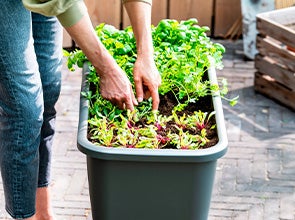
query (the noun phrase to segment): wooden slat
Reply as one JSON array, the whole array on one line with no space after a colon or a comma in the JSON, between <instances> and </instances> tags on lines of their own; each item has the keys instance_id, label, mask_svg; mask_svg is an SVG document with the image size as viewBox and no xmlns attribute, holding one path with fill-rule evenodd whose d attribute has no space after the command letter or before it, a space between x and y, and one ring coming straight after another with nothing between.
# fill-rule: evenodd
<instances>
[{"instance_id":1,"label":"wooden slat","mask_svg":"<svg viewBox=\"0 0 295 220\"><path fill-rule=\"evenodd\" d=\"M122 18L122 27L123 29L126 28L126 27L131 25L129 17L125 8L123 6L122 13L123 13Z\"/></svg>"},{"instance_id":2,"label":"wooden slat","mask_svg":"<svg viewBox=\"0 0 295 220\"><path fill-rule=\"evenodd\" d=\"M168 0L155 0L153 1L152 12L152 24L156 26L159 22L159 21L163 19L168 18L168 10L167 12L168 6Z\"/></svg>"},{"instance_id":3,"label":"wooden slat","mask_svg":"<svg viewBox=\"0 0 295 220\"><path fill-rule=\"evenodd\" d=\"M288 7L290 8L286 8L275 10L267 11L263 13L258 14L257 17L262 18L262 19L272 21L273 23L277 23L282 25L285 26L294 25L295 13L294 15L295 7Z\"/></svg>"},{"instance_id":4,"label":"wooden slat","mask_svg":"<svg viewBox=\"0 0 295 220\"><path fill-rule=\"evenodd\" d=\"M212 19L213 15L213 0L205 0L207 1L199 0L170 0L169 14L169 18L179 20L186 20L190 18L195 18L199 21L199 25L202 26L207 26L211 28Z\"/></svg>"},{"instance_id":5,"label":"wooden slat","mask_svg":"<svg viewBox=\"0 0 295 220\"><path fill-rule=\"evenodd\" d=\"M267 56L286 67L286 69L288 69L294 72L295 72L295 53L288 50L283 44L282 46L280 42L268 37L264 38L258 36L256 42L257 40L257 48L259 52L262 56Z\"/></svg>"},{"instance_id":6,"label":"wooden slat","mask_svg":"<svg viewBox=\"0 0 295 220\"><path fill-rule=\"evenodd\" d=\"M283 43L284 44L292 47L295 48L295 23L294 25L295 17L295 7L289 7L291 8L287 8L259 14L257 16L257 31L263 35L267 35Z\"/></svg>"},{"instance_id":7,"label":"wooden slat","mask_svg":"<svg viewBox=\"0 0 295 220\"><path fill-rule=\"evenodd\" d=\"M167 14L168 0L155 0L153 1L152 10L152 18L151 23L156 26L159 22L161 20L167 18ZM130 21L127 13L124 7L123 8L123 18L122 22L123 26L122 27L124 28L130 25Z\"/></svg>"},{"instance_id":8,"label":"wooden slat","mask_svg":"<svg viewBox=\"0 0 295 220\"><path fill-rule=\"evenodd\" d=\"M225 37L234 24L240 20L242 16L241 7L241 0L215 0L216 2L215 13L214 18L214 36L217 37ZM199 4L204 4L202 3L206 1L201 1L203 2Z\"/></svg>"},{"instance_id":9,"label":"wooden slat","mask_svg":"<svg viewBox=\"0 0 295 220\"><path fill-rule=\"evenodd\" d=\"M275 3L276 5L276 9L278 9L294 6L295 4L295 0L276 0Z\"/></svg>"},{"instance_id":10,"label":"wooden slat","mask_svg":"<svg viewBox=\"0 0 295 220\"><path fill-rule=\"evenodd\" d=\"M120 28L121 18L121 1L119 0L84 0L85 3L88 9L93 25L94 26L96 26L101 23L106 23L115 26L116 28Z\"/></svg>"},{"instance_id":11,"label":"wooden slat","mask_svg":"<svg viewBox=\"0 0 295 220\"><path fill-rule=\"evenodd\" d=\"M280 66L275 62L267 57L263 57L259 55L255 57L255 66L258 71L273 78L278 82L284 85L291 90L293 90L295 93L295 79L294 72L288 70Z\"/></svg>"},{"instance_id":12,"label":"wooden slat","mask_svg":"<svg viewBox=\"0 0 295 220\"><path fill-rule=\"evenodd\" d=\"M289 90L272 79L258 72L257 73L255 73L254 89L258 92L265 95L270 98L294 110L295 110L295 94L294 90L293 92Z\"/></svg>"}]
</instances>

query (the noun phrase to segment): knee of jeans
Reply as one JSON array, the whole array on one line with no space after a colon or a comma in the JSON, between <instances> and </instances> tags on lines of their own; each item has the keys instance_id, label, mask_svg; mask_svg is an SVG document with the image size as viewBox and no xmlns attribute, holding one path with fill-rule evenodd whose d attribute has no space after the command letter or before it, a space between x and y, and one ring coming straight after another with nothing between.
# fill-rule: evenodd
<instances>
[{"instance_id":1,"label":"knee of jeans","mask_svg":"<svg viewBox=\"0 0 295 220\"><path fill-rule=\"evenodd\" d=\"M16 106L14 107L16 112L16 120L22 121L24 125L25 124L28 125L33 129L38 129L42 126L43 118L44 106L43 101L43 97L42 93L41 93L37 95L25 94L23 95L22 99L19 100L19 102L16 102Z\"/></svg>"},{"instance_id":2,"label":"knee of jeans","mask_svg":"<svg viewBox=\"0 0 295 220\"><path fill-rule=\"evenodd\" d=\"M43 98L42 100L36 99L38 100L30 101L30 104L22 106L22 110L21 112L24 119L29 123L41 125L43 120L43 115L44 109Z\"/></svg>"},{"instance_id":3,"label":"knee of jeans","mask_svg":"<svg viewBox=\"0 0 295 220\"><path fill-rule=\"evenodd\" d=\"M45 106L50 108L54 106L57 101L60 94L61 88L61 79L57 77L51 81L50 82L46 84L44 82L43 87L43 92L44 102Z\"/></svg>"},{"instance_id":4,"label":"knee of jeans","mask_svg":"<svg viewBox=\"0 0 295 220\"><path fill-rule=\"evenodd\" d=\"M12 92L8 92L1 94L0 99L0 115L4 118L10 119L10 121L18 120L22 120L22 119L31 121L34 120L42 120L42 115L44 110L43 95L42 89L37 92L33 92L28 89L13 89Z\"/></svg>"}]
</instances>

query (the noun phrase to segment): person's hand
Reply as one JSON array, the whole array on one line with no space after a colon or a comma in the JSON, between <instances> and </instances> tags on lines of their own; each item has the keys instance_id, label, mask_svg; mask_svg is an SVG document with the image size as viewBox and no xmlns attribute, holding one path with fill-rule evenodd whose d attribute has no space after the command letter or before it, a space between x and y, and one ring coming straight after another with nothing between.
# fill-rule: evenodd
<instances>
[{"instance_id":1,"label":"person's hand","mask_svg":"<svg viewBox=\"0 0 295 220\"><path fill-rule=\"evenodd\" d=\"M83 51L96 70L96 71L100 78L100 92L102 97L110 101L115 105L122 109L130 109L132 112L134 109L134 105L138 104L133 92L131 84L128 78L102 43L93 28L89 15L84 15L82 19L72 26L65 28L68 32Z\"/></svg>"},{"instance_id":2,"label":"person's hand","mask_svg":"<svg viewBox=\"0 0 295 220\"><path fill-rule=\"evenodd\" d=\"M126 75L123 71L119 66L115 66L113 69L109 69L108 73L100 74L100 92L103 98L109 100L112 104L116 105L121 109L128 109L132 111L134 110L134 105L138 104L134 94L132 90L132 87L130 82Z\"/></svg>"},{"instance_id":3,"label":"person's hand","mask_svg":"<svg viewBox=\"0 0 295 220\"><path fill-rule=\"evenodd\" d=\"M138 57L134 66L134 72L133 72L135 84L136 94L138 102L140 102L144 99L149 99L147 98L152 97L152 106L153 110L157 110L158 109L160 100L159 99L158 89L161 83L161 78L158 71L154 61L152 58L148 57Z\"/></svg>"}]
</instances>

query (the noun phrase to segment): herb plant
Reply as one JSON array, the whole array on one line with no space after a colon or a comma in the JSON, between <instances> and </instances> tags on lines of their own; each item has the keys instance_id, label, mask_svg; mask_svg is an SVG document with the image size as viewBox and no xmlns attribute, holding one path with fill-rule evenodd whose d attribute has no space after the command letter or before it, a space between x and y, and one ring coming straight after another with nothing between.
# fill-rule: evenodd
<instances>
[{"instance_id":1,"label":"herb plant","mask_svg":"<svg viewBox=\"0 0 295 220\"><path fill-rule=\"evenodd\" d=\"M214 121L214 112L203 112L197 108L193 108L189 106L197 106L200 100L211 96L217 92L224 97L227 91L226 80L221 80L221 85L212 85L208 79L207 72L210 67L222 69L222 55L226 50L221 44L212 42L206 34L208 27L199 27L196 18L178 22L170 19L164 19L156 26L151 26L154 46L154 59L162 79L162 83L159 89L161 101L159 111L152 111L151 100L145 100L138 105L133 112L126 110L121 110L106 100L102 98L99 92L99 78L94 68L80 49L67 53L68 61L68 69L73 70L75 65L81 68L87 62L89 69L89 73L87 77L91 89L83 94L89 101L89 136L94 143L108 147L145 148L161 148L194 149L204 148L209 146L212 131L216 132ZM134 86L133 73L133 67L136 60L136 42L131 27L119 30L110 25L102 24L96 27L97 35L119 65L126 73L130 81ZM171 109L167 112L167 99L172 99ZM229 100L232 105L237 99Z\"/></svg>"}]
</instances>

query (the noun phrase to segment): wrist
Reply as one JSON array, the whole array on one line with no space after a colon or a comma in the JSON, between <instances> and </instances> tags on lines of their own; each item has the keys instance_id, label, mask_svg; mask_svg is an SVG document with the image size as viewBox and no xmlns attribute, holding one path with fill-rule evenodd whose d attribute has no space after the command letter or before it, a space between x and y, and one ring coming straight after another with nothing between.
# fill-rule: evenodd
<instances>
[{"instance_id":1,"label":"wrist","mask_svg":"<svg viewBox=\"0 0 295 220\"><path fill-rule=\"evenodd\" d=\"M95 59L91 61L92 65L94 66L99 77L109 75L114 72L116 72L116 70L118 67L117 63L116 62L112 56L110 55L108 51L103 49L103 51L102 51L99 49L93 52L96 54L92 57L95 57Z\"/></svg>"},{"instance_id":2,"label":"wrist","mask_svg":"<svg viewBox=\"0 0 295 220\"><path fill-rule=\"evenodd\" d=\"M154 54L152 53L141 53L137 55L137 60L139 61L150 62L154 62Z\"/></svg>"},{"instance_id":3,"label":"wrist","mask_svg":"<svg viewBox=\"0 0 295 220\"><path fill-rule=\"evenodd\" d=\"M137 46L137 56L145 56L143 57L149 56L153 56L154 52L153 43L152 44L152 39L141 39L143 40L138 40L137 43L136 48Z\"/></svg>"}]
</instances>

